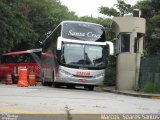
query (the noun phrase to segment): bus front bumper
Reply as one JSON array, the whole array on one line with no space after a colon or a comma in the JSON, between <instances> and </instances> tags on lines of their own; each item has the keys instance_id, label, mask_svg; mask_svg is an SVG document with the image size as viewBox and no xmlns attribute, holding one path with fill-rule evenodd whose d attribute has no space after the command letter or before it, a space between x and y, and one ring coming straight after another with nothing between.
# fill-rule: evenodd
<instances>
[{"instance_id":1,"label":"bus front bumper","mask_svg":"<svg viewBox=\"0 0 160 120\"><path fill-rule=\"evenodd\" d=\"M104 79L104 75L100 75L95 78L96 77L79 77L71 75L67 75L64 73L59 72L59 74L58 78L55 82L67 84L83 85L91 85L98 86L103 84Z\"/></svg>"}]
</instances>

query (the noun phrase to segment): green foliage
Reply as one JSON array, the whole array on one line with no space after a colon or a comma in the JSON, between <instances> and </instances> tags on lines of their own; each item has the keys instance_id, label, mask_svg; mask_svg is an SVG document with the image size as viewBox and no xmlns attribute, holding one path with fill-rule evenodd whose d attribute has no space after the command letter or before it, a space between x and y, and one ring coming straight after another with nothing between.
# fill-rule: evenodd
<instances>
[{"instance_id":1,"label":"green foliage","mask_svg":"<svg viewBox=\"0 0 160 120\"><path fill-rule=\"evenodd\" d=\"M75 12L69 12L67 7L62 5L61 4L58 0L40 0L42 1L36 0L24 0L26 1L18 0L1 0L0 3L0 37L1 35L0 53L1 53L18 50L24 50L34 48L38 48L38 41L43 41L46 36L46 33L51 30L52 30L63 20L77 19L77 16L73 13Z\"/></svg>"},{"instance_id":2,"label":"green foliage","mask_svg":"<svg viewBox=\"0 0 160 120\"><path fill-rule=\"evenodd\" d=\"M19 9L21 4L20 4L19 0L15 1L14 0L12 1L2 2L1 0L0 5L0 13L1 17L0 19L1 29L0 36L2 36L1 39L2 42L0 47L2 52L6 52L10 51L14 48L19 47L18 44L25 41L30 41L30 38L36 38L36 34L34 34L34 30L32 28L31 24L26 20L24 16Z\"/></svg>"},{"instance_id":3,"label":"green foliage","mask_svg":"<svg viewBox=\"0 0 160 120\"><path fill-rule=\"evenodd\" d=\"M116 8L118 9L121 16L123 16L125 14L131 13L132 12L134 7L129 4L127 4L123 1L125 0L117 0L117 4L115 4Z\"/></svg>"},{"instance_id":4,"label":"green foliage","mask_svg":"<svg viewBox=\"0 0 160 120\"><path fill-rule=\"evenodd\" d=\"M117 10L112 7L111 8L102 6L103 7L100 7L99 11L100 9L100 13L101 13L108 16L120 16L120 14Z\"/></svg>"},{"instance_id":5,"label":"green foliage","mask_svg":"<svg viewBox=\"0 0 160 120\"><path fill-rule=\"evenodd\" d=\"M101 13L108 16L123 16L124 15L132 12L134 8L134 6L129 5L131 4L127 4L123 1L125 0L117 0L117 4L113 5L117 8L110 7L112 8L102 6L102 7L99 8L100 13Z\"/></svg>"},{"instance_id":6,"label":"green foliage","mask_svg":"<svg viewBox=\"0 0 160 120\"><path fill-rule=\"evenodd\" d=\"M106 85L111 86L112 84L112 86L116 84L116 58L117 57L113 56L108 55L106 58L107 60L107 66L105 72L105 76L104 85Z\"/></svg>"},{"instance_id":7,"label":"green foliage","mask_svg":"<svg viewBox=\"0 0 160 120\"><path fill-rule=\"evenodd\" d=\"M160 93L160 84L150 83L145 83L140 89L141 92L150 93Z\"/></svg>"},{"instance_id":8,"label":"green foliage","mask_svg":"<svg viewBox=\"0 0 160 120\"><path fill-rule=\"evenodd\" d=\"M82 16L84 17L80 17L79 20L82 21L90 22L99 24L107 28L109 28L111 26L112 22L112 20L108 18L109 19L100 18L102 17L94 18L91 16Z\"/></svg>"},{"instance_id":9,"label":"green foliage","mask_svg":"<svg viewBox=\"0 0 160 120\"><path fill-rule=\"evenodd\" d=\"M146 49L147 54L151 55L155 54L154 55L158 54L159 56L160 52L160 14L159 16L160 12L160 1L158 0L143 0L145 1L141 1L137 3L136 7L140 9L141 9L142 13L142 17L146 18L147 23L146 24L147 29L146 34L145 47L145 51Z\"/></svg>"}]
</instances>

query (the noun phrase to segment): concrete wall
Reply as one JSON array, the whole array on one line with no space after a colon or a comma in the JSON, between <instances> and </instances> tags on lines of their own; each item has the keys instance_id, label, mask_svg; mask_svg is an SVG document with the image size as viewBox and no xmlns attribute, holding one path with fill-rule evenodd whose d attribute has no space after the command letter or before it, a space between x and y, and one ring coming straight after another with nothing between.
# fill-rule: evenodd
<instances>
[{"instance_id":1,"label":"concrete wall","mask_svg":"<svg viewBox=\"0 0 160 120\"><path fill-rule=\"evenodd\" d=\"M136 61L136 54L134 53L123 53L118 55L117 64L117 82L116 87L118 90L122 90L127 89L127 90L132 89L134 89L135 82L136 76L136 72L135 74L136 69L136 65L135 67Z\"/></svg>"},{"instance_id":2,"label":"concrete wall","mask_svg":"<svg viewBox=\"0 0 160 120\"><path fill-rule=\"evenodd\" d=\"M146 29L145 24L146 24L146 20L144 18L134 17L114 17L113 20L112 28L113 30L117 35L121 32L130 32L135 33L133 32L140 33L145 33ZM136 33L135 36L136 38Z\"/></svg>"}]
</instances>

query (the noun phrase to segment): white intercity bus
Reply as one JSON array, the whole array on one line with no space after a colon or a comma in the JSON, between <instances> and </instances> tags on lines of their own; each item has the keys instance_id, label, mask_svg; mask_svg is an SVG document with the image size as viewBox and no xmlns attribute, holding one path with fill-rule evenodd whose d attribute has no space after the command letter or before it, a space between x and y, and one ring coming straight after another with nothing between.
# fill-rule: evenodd
<instances>
[{"instance_id":1,"label":"white intercity bus","mask_svg":"<svg viewBox=\"0 0 160 120\"><path fill-rule=\"evenodd\" d=\"M77 21L63 21L52 31L44 41L42 45L42 54L41 58L42 74L42 85L45 85L49 83L53 85L54 87L58 87L62 85L66 85L70 88L74 88L77 85L81 85L90 90L93 90L95 85L96 86L100 85L103 83L105 75L105 62L106 56L105 56L107 49L107 43L109 46L109 53L113 55L113 43L109 41L106 41L105 36L105 31L104 27L98 24L91 23L87 22Z\"/></svg>"}]
</instances>

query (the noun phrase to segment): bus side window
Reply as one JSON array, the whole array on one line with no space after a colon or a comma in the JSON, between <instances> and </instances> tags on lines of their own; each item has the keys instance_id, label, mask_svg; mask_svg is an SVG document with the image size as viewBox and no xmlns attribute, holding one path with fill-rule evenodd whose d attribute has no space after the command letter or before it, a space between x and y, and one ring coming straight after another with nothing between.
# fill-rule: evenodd
<instances>
[{"instance_id":1,"label":"bus side window","mask_svg":"<svg viewBox=\"0 0 160 120\"><path fill-rule=\"evenodd\" d=\"M5 56L1 56L1 58L0 59L2 60L0 60L1 64L4 64L6 60L5 61Z\"/></svg>"},{"instance_id":2,"label":"bus side window","mask_svg":"<svg viewBox=\"0 0 160 120\"><path fill-rule=\"evenodd\" d=\"M6 63L10 64L8 63L14 63L13 58L12 56L6 56Z\"/></svg>"},{"instance_id":3,"label":"bus side window","mask_svg":"<svg viewBox=\"0 0 160 120\"><path fill-rule=\"evenodd\" d=\"M16 58L16 62L19 63L23 63L25 59L23 55L17 55Z\"/></svg>"},{"instance_id":4,"label":"bus side window","mask_svg":"<svg viewBox=\"0 0 160 120\"><path fill-rule=\"evenodd\" d=\"M27 57L27 62L35 62L35 61L36 57L35 59L31 54L28 54Z\"/></svg>"}]
</instances>

